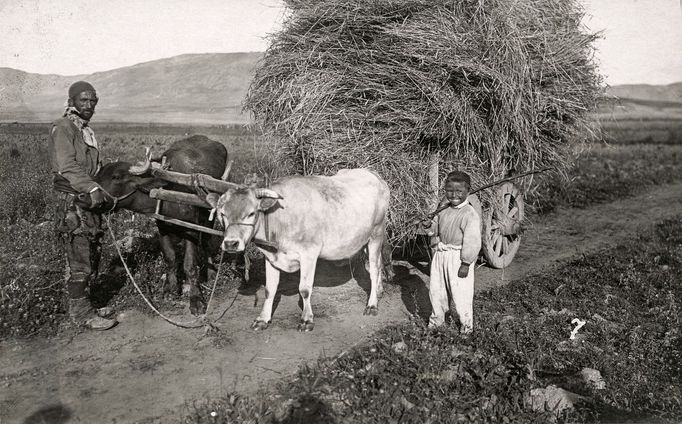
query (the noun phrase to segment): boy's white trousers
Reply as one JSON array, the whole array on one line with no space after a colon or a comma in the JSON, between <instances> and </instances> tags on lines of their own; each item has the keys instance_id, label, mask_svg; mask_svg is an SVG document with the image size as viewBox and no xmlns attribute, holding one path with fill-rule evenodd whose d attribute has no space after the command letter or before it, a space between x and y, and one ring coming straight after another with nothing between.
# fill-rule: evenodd
<instances>
[{"instance_id":1,"label":"boy's white trousers","mask_svg":"<svg viewBox=\"0 0 682 424\"><path fill-rule=\"evenodd\" d=\"M433 311L429 320L429 326L439 326L444 323L445 313L450 310L449 298L451 298L456 313L462 326L460 331L467 334L473 330L473 305L474 283L474 263L470 264L468 276L462 279L457 276L461 261L459 248L444 250L437 250L434 254L431 265L430 276L429 295Z\"/></svg>"}]
</instances>

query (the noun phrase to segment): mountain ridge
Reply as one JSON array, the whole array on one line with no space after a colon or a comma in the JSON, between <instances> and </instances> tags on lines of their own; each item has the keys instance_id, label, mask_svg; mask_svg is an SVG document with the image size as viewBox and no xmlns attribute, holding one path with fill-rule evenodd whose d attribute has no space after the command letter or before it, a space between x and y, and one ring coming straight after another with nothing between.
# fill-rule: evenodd
<instances>
[{"instance_id":1,"label":"mountain ridge","mask_svg":"<svg viewBox=\"0 0 682 424\"><path fill-rule=\"evenodd\" d=\"M248 122L249 116L241 113L241 105L258 62L262 56L262 52L242 52L238 53L213 53L185 54L95 73L66 76L30 73L10 68L0 68L0 121L51 121L64 106L69 85L79 79L90 81L98 92L100 99L96 115L98 120L107 121L150 122L206 122L237 123Z\"/></svg>"},{"instance_id":2,"label":"mountain ridge","mask_svg":"<svg viewBox=\"0 0 682 424\"><path fill-rule=\"evenodd\" d=\"M263 52L240 52L236 53L206 53L186 54L138 63L133 65L94 73L65 76L61 75L32 73L0 66L0 121L47 122L56 118L64 106L68 85L79 79L90 81L96 88L100 98L96 120L106 122L211 123L245 123L250 121L249 114L242 113L241 106L259 60L263 57ZM611 86L606 89L607 96L616 101L657 102L664 104L682 104L682 82L664 85L632 84Z\"/></svg>"},{"instance_id":3,"label":"mountain ridge","mask_svg":"<svg viewBox=\"0 0 682 424\"><path fill-rule=\"evenodd\" d=\"M682 103L682 82L673 83L664 85L638 84L627 84L611 86L607 88L607 94L622 99L630 99L651 101L668 102Z\"/></svg>"}]
</instances>

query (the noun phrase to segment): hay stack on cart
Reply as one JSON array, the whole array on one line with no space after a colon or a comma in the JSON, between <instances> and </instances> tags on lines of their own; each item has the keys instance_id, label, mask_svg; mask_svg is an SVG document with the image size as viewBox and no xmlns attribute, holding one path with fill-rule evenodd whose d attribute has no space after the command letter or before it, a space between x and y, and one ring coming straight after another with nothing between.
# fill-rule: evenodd
<instances>
[{"instance_id":1,"label":"hay stack on cart","mask_svg":"<svg viewBox=\"0 0 682 424\"><path fill-rule=\"evenodd\" d=\"M437 184L451 168L469 172L476 188L515 173L546 167L564 168L567 163L563 150L572 139L583 138L590 130L586 116L600 93L600 79L594 63L592 42L597 38L580 25L583 14L577 0L286 0L289 11L281 31L272 36L271 43L258 67L245 103L269 138L282 173L331 174L344 167L372 167L388 181L393 191L389 229L393 244L414 237L420 229L413 223L435 207ZM518 223L523 217L523 189L530 187L531 176L478 193L484 210L484 253L493 266L506 266L519 246L518 224L499 229L504 219Z\"/></svg>"}]
</instances>

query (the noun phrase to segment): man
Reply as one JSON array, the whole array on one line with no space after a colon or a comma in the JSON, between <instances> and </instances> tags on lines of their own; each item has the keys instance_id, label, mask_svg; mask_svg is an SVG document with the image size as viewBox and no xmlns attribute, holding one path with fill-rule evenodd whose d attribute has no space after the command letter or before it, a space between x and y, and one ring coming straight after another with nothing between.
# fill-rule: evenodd
<instances>
[{"instance_id":1,"label":"man","mask_svg":"<svg viewBox=\"0 0 682 424\"><path fill-rule=\"evenodd\" d=\"M68 92L68 105L62 117L54 121L50 132L49 151L53 175L53 184L57 194L57 206L55 220L59 241L65 251L67 264L66 271L66 281L69 300L69 316L74 323L95 330L106 330L117 324L117 320L106 318L114 312L109 308L94 309L89 298L89 284L96 280L101 252L101 241L103 234L100 214L81 208L73 203L78 193L90 193L91 209L97 209L105 200L105 193L93 179L100 167L99 148L93 131L89 126L89 121L93 116L98 100L94 87L86 81L78 81L71 85Z\"/></svg>"}]
</instances>

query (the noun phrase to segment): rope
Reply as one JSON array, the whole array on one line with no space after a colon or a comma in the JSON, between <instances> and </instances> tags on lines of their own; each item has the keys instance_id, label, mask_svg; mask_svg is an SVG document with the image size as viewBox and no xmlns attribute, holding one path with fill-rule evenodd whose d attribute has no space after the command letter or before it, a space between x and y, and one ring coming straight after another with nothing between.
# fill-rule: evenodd
<instances>
[{"instance_id":1,"label":"rope","mask_svg":"<svg viewBox=\"0 0 682 424\"><path fill-rule=\"evenodd\" d=\"M221 257L214 281L212 290L207 304L206 311L203 315L191 322L178 322L162 314L148 299L137 284L127 264L124 259L121 251L116 241L114 233L111 224L109 215L106 215L107 225L115 248L118 254L130 280L137 291L146 303L156 314L169 323L181 328L190 329L206 327L207 332L210 328L214 328L213 324L223 317L225 313L229 310L236 299L236 296L230 304L225 309L217 319L209 322L206 316L208 314L210 306L220 273L223 260L223 253Z\"/></svg>"}]
</instances>

